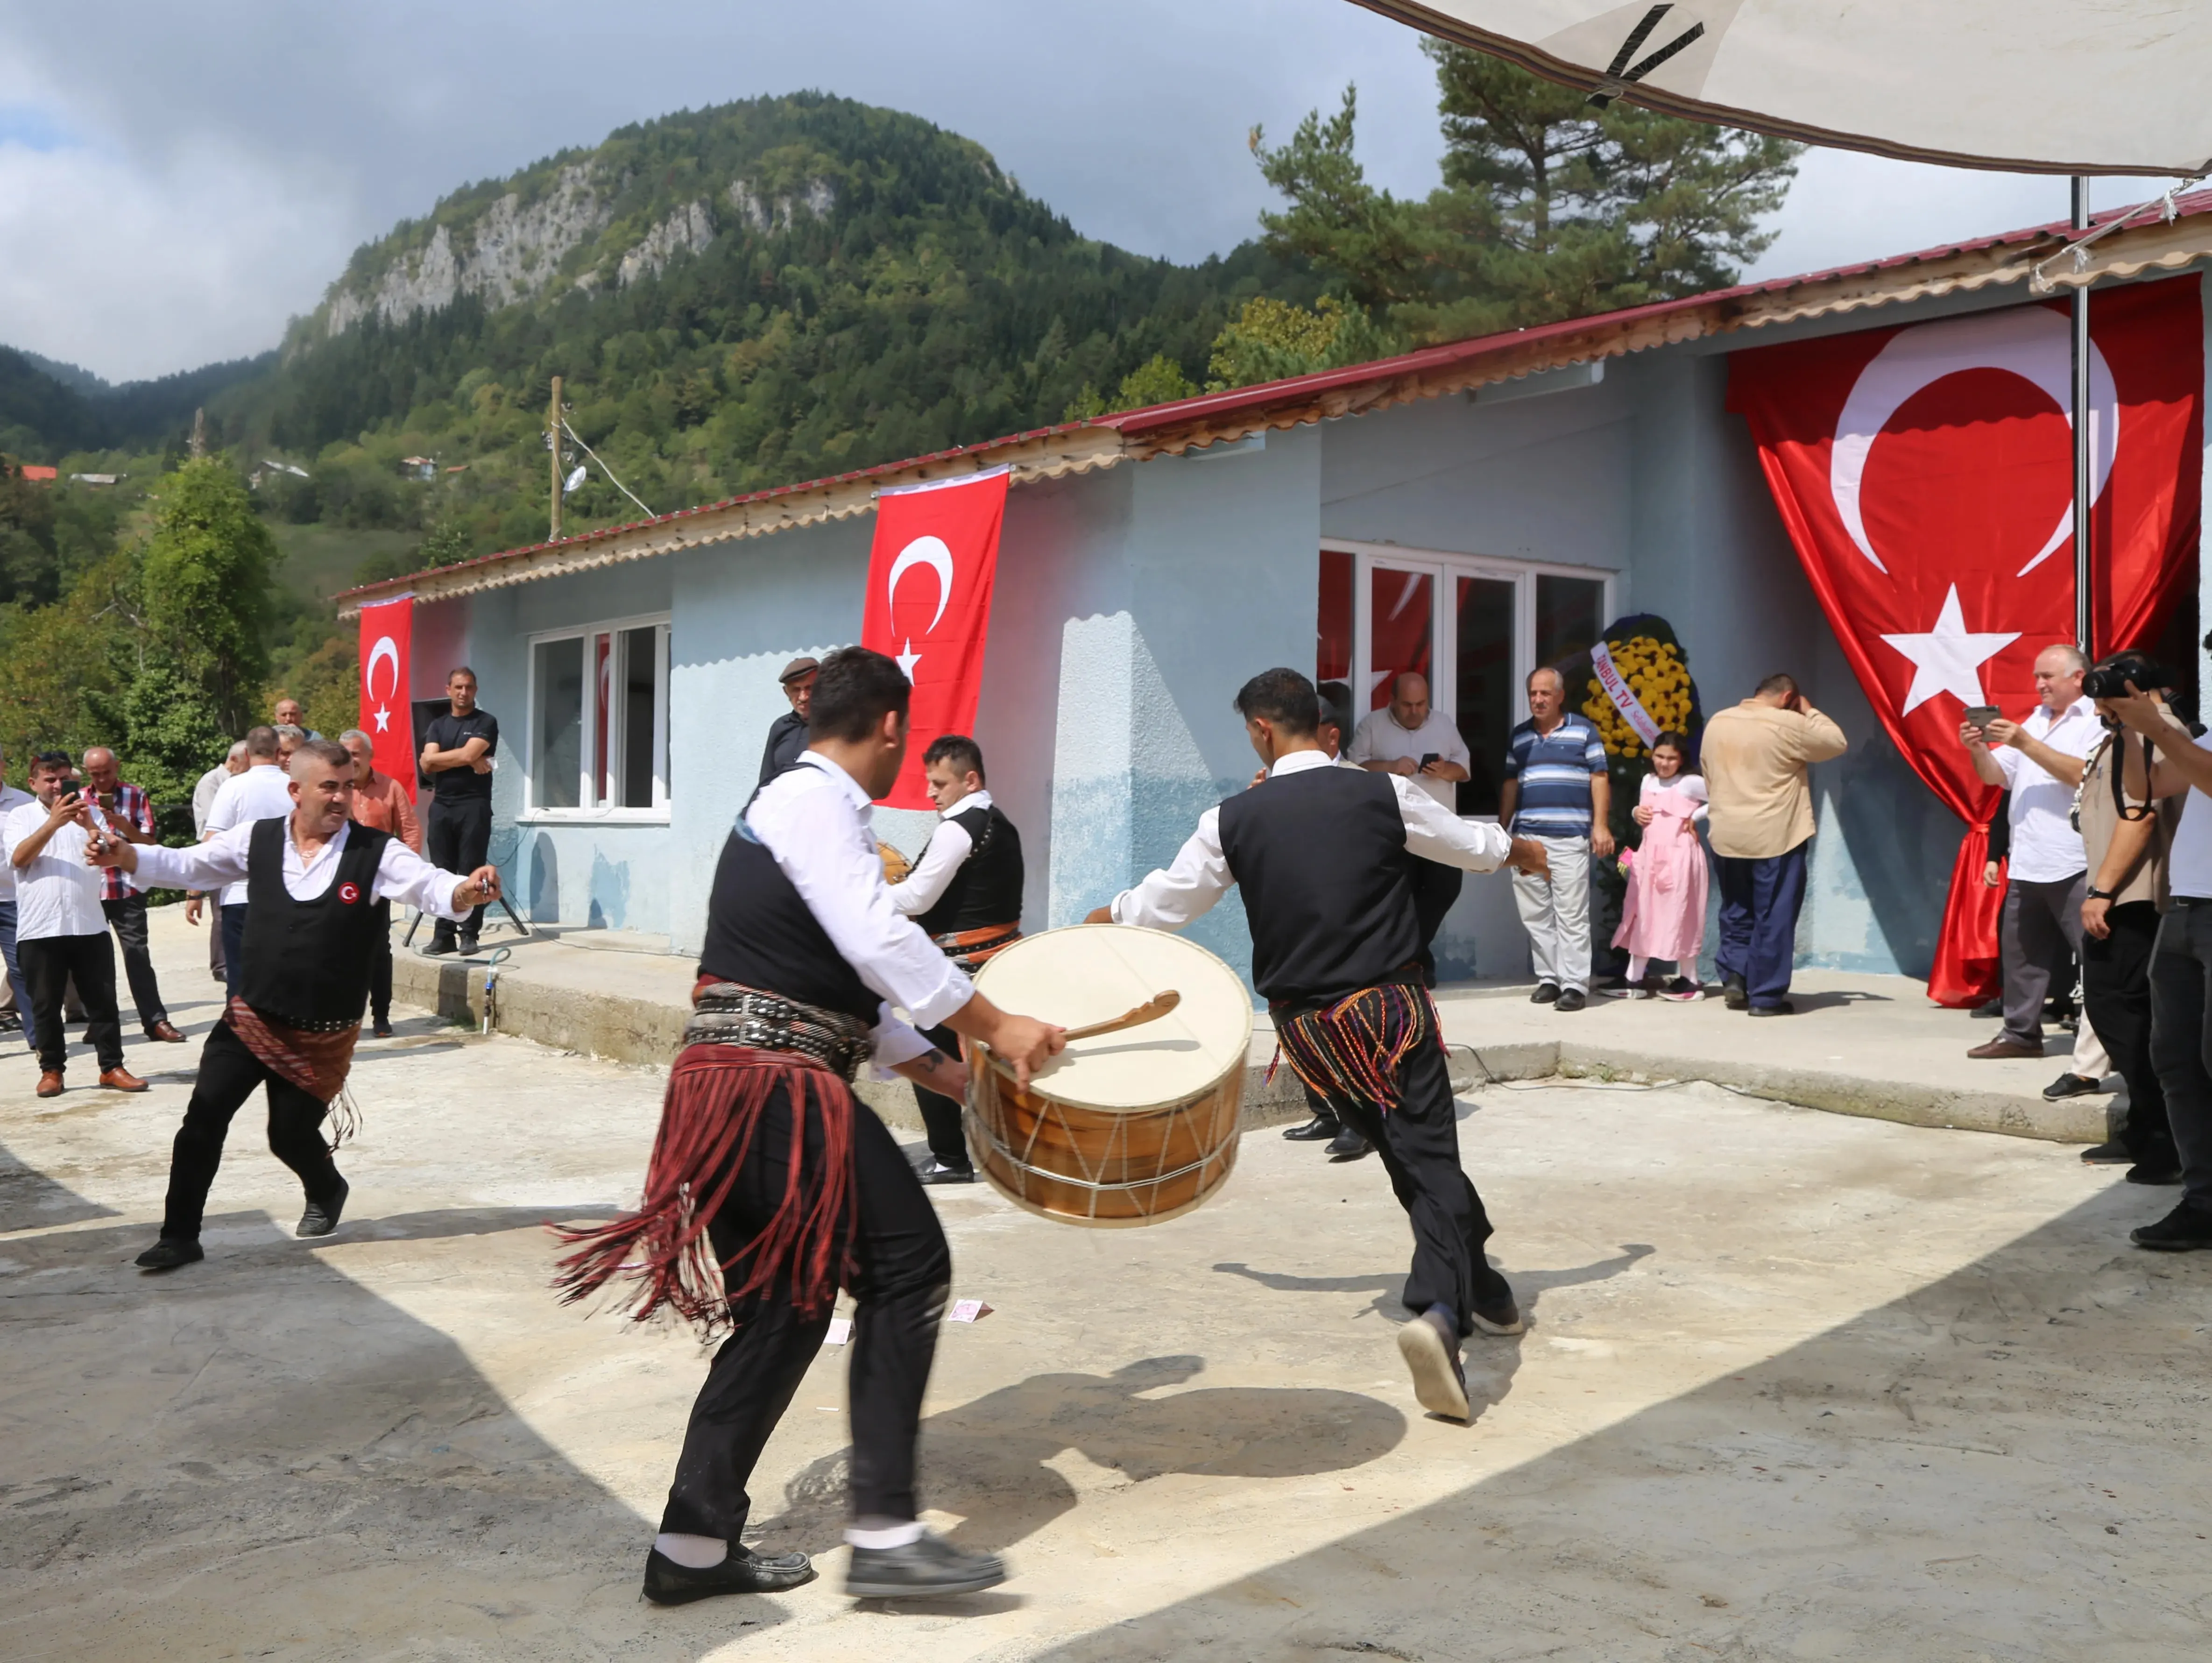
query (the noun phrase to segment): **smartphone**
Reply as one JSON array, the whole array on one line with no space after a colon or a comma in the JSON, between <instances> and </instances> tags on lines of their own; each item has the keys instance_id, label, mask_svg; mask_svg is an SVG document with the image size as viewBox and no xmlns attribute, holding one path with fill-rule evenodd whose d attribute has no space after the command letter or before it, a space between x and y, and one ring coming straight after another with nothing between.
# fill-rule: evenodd
<instances>
[{"instance_id":1,"label":"smartphone","mask_svg":"<svg viewBox=\"0 0 2212 1663\"><path fill-rule=\"evenodd\" d=\"M1423 755L1419 761L1419 766L1424 770L1439 759L1440 753L1430 752Z\"/></svg>"},{"instance_id":2,"label":"smartphone","mask_svg":"<svg viewBox=\"0 0 2212 1663\"><path fill-rule=\"evenodd\" d=\"M1966 722L1978 729L1985 728L1990 722L1998 718L2001 713L1997 706L1984 704L1969 707L1963 712Z\"/></svg>"}]
</instances>

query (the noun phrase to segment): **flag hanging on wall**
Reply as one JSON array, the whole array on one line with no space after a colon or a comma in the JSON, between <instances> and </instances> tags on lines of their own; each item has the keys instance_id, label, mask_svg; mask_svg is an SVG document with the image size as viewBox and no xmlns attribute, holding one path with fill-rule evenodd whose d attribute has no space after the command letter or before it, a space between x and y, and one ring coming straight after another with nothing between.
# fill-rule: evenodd
<instances>
[{"instance_id":1,"label":"flag hanging on wall","mask_svg":"<svg viewBox=\"0 0 2212 1663\"><path fill-rule=\"evenodd\" d=\"M921 755L930 742L945 733L971 733L979 700L989 613L1009 471L1004 467L959 478L881 490L867 581L862 645L896 659L914 685L908 752L896 784L883 801L887 807L928 810L933 806L926 791Z\"/></svg>"},{"instance_id":2,"label":"flag hanging on wall","mask_svg":"<svg viewBox=\"0 0 2212 1663\"><path fill-rule=\"evenodd\" d=\"M1728 405L1747 417L1773 498L1822 609L1882 726L1920 778L1966 822L1929 989L1947 1006L1979 1002L1997 983L1996 893L1983 884L1987 828L1999 794L1978 778L1957 734L1966 706L1986 703L2020 720L2037 704L2032 666L2043 648L2075 639L2069 322L2065 303L2031 305L1733 354ZM2098 291L2091 306L2093 635L2097 652L2151 644L2189 572L2197 539L2203 442L2203 321L2195 277Z\"/></svg>"},{"instance_id":3,"label":"flag hanging on wall","mask_svg":"<svg viewBox=\"0 0 2212 1663\"><path fill-rule=\"evenodd\" d=\"M414 764L410 685L412 594L362 607L359 614L360 710L358 727L373 740L376 769L399 782L411 801L416 799L416 770Z\"/></svg>"}]
</instances>

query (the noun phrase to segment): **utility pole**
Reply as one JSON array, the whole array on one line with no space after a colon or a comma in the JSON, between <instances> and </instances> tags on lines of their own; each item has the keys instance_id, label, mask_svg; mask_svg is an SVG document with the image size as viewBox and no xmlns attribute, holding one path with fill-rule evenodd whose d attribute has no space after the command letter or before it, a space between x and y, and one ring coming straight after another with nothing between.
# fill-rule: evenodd
<instances>
[{"instance_id":1,"label":"utility pole","mask_svg":"<svg viewBox=\"0 0 2212 1663\"><path fill-rule=\"evenodd\" d=\"M2071 302L2071 344L2074 526L2078 644L2084 656L2094 661L2092 561L2093 478L2090 314L2090 290L2086 282L2074 289ZM2087 230L2090 221L2089 180L2077 175L2072 180L2072 225L2077 234Z\"/></svg>"},{"instance_id":2,"label":"utility pole","mask_svg":"<svg viewBox=\"0 0 2212 1663\"><path fill-rule=\"evenodd\" d=\"M189 447L190 456L195 460L204 459L206 454L206 439L204 410L196 407Z\"/></svg>"},{"instance_id":3,"label":"utility pole","mask_svg":"<svg viewBox=\"0 0 2212 1663\"><path fill-rule=\"evenodd\" d=\"M557 375L552 376L548 421L549 463L550 483L550 529L549 540L560 541L562 533L562 378Z\"/></svg>"}]
</instances>

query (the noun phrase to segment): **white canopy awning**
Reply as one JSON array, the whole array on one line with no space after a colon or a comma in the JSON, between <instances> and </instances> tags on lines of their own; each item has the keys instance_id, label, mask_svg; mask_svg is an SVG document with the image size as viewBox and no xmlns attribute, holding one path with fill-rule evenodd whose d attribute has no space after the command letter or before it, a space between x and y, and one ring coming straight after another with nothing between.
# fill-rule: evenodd
<instances>
[{"instance_id":1,"label":"white canopy awning","mask_svg":"<svg viewBox=\"0 0 2212 1663\"><path fill-rule=\"evenodd\" d=\"M1669 112L1817 143L1926 161L2051 174L2203 174L2212 159L2212 18L2171 0L1355 0L1433 34L1496 54L1553 80Z\"/></svg>"}]
</instances>

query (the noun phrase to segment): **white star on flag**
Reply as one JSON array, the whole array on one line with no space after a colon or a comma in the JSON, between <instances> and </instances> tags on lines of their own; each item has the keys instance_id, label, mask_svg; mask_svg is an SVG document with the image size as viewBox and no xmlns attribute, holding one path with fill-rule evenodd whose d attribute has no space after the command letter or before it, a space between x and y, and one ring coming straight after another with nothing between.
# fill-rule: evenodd
<instances>
[{"instance_id":1,"label":"white star on flag","mask_svg":"<svg viewBox=\"0 0 2212 1663\"><path fill-rule=\"evenodd\" d=\"M909 683L913 680L915 668L921 655L915 652L910 638L905 643L905 650L895 658Z\"/></svg>"},{"instance_id":2,"label":"white star on flag","mask_svg":"<svg viewBox=\"0 0 2212 1663\"><path fill-rule=\"evenodd\" d=\"M388 708L380 706L375 713L374 719L376 731L381 733L388 730L389 716L390 713Z\"/></svg>"},{"instance_id":3,"label":"white star on flag","mask_svg":"<svg viewBox=\"0 0 2212 1663\"><path fill-rule=\"evenodd\" d=\"M1939 693L1950 693L1967 707L1986 703L1978 673L1980 667L2019 637L2019 633L1971 633L1966 631L1955 583L1949 589L1932 630L1923 634L1885 634L1880 638L1913 662L1916 670L1899 715L1907 715Z\"/></svg>"}]
</instances>

